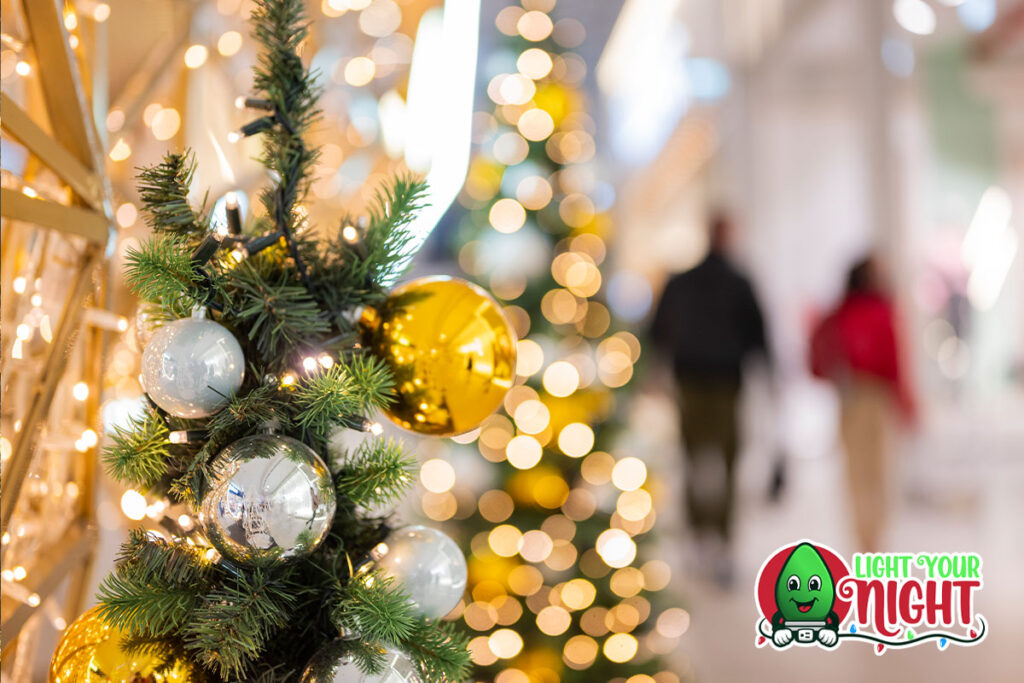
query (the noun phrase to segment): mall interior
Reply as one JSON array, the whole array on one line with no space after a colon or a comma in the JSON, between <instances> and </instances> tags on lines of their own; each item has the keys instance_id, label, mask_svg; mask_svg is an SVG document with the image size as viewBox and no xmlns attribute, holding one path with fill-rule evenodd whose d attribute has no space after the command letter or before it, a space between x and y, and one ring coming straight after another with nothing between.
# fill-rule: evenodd
<instances>
[{"instance_id":1,"label":"mall interior","mask_svg":"<svg viewBox=\"0 0 1024 683\"><path fill-rule=\"evenodd\" d=\"M471 431L442 439L380 419L373 428L410 444L418 464L396 518L444 530L468 557L468 588L447 618L465 633L472 658L467 680L494 683L806 681L1022 681L1024 521L1024 0L307 0L310 33L300 46L302 61L319 74L322 114L309 133L320 150L301 208L303 219L321 226L366 214L382 182L411 170L429 183L420 214L410 222L410 278L440 274L474 281L489 292L514 332L518 362L502 404ZM135 175L170 151L193 150L197 161L188 200L222 223L238 203L247 225L261 213L259 187L273 177L259 164L259 136L236 138L253 115L234 101L249 94L259 44L245 26L255 0L60 0L49 32L39 7L55 0L3 0L3 499L3 682L55 680L50 657L75 618L91 605L131 528L172 540L201 521L179 499L116 481L104 467L104 450L145 406L140 362L152 325L124 280L133 254L152 231ZM973 607L987 627L972 647L841 642L841 647L772 647L759 630L758 580L768 557L805 539L850 559L855 552L967 552L979 554L984 578ZM718 324L738 309L731 291L744 291L758 332L750 343ZM101 155L72 173L49 172L63 154L93 146ZM81 199L93 178L107 190L94 215ZM356 449L365 433L346 429L329 448ZM26 197L46 199L57 214L22 207ZM28 118L57 151L25 132ZM884 327L884 353L870 336ZM180 680L84 677L72 680Z\"/></svg>"}]
</instances>

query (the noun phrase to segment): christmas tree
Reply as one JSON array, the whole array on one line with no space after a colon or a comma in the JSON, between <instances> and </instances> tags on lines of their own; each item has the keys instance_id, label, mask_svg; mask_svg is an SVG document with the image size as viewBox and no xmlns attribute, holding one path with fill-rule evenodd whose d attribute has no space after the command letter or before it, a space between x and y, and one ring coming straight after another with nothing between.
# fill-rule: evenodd
<instances>
[{"instance_id":1,"label":"christmas tree","mask_svg":"<svg viewBox=\"0 0 1024 683\"><path fill-rule=\"evenodd\" d=\"M123 546L117 567L100 585L99 604L66 629L51 664L51 680L155 680L293 681L358 680L459 681L470 665L465 637L442 618L462 597L466 578L465 560L448 537L425 527L392 528L389 516L372 512L397 501L414 481L414 460L398 441L383 438L370 416L377 410L428 425L427 433L448 433L460 408L441 403L431 416L418 411L437 390L431 383L407 379L425 364L450 360L442 343L414 330L440 289L474 299L474 311L497 305L475 287L455 280L418 280L387 292L410 258L409 222L419 207L425 185L412 177L398 177L380 191L364 220L345 219L329 230L308 226L303 205L317 153L304 139L317 120L317 86L298 55L307 31L303 0L257 0L252 18L254 36L263 48L255 72L255 96L245 103L260 114L239 133L264 137L262 160L271 181L260 197L264 212L244 222L230 202L222 225L204 202L196 209L188 198L195 161L189 153L172 154L140 173L140 194L153 236L127 257L126 280L147 306L140 321L150 326L142 364L148 411L114 436L103 458L115 478L152 496L187 506L191 512L172 520L168 539L137 530ZM488 376L464 394L475 410L497 407L511 381L515 347L501 311L465 353L487 355ZM337 454L327 447L340 429L369 432L359 445Z\"/></svg>"},{"instance_id":2,"label":"christmas tree","mask_svg":"<svg viewBox=\"0 0 1024 683\"><path fill-rule=\"evenodd\" d=\"M527 2L499 13L498 28L510 35L505 52L489 63L515 64L515 71L488 75L493 112L476 116L487 132L460 199L469 213L451 239L452 252L465 272L488 286L505 305L519 336L518 385L505 397L504 412L485 419L475 445L480 455L496 464L470 515L461 504L446 511L440 494L428 493L423 507L438 520L456 515L469 548L469 595L462 619L479 634L470 641L478 679L502 681L678 681L658 657L673 647L686 613L677 608L659 614L653 594L669 584L669 566L645 553L641 541L655 522L645 463L617 445L616 391L628 382L641 349L635 335L617 329L604 299L603 269L611 220L594 169L594 131L580 86L585 70L584 61L557 41L574 45L582 26L571 20L554 23L543 10L554 3Z\"/></svg>"}]
</instances>

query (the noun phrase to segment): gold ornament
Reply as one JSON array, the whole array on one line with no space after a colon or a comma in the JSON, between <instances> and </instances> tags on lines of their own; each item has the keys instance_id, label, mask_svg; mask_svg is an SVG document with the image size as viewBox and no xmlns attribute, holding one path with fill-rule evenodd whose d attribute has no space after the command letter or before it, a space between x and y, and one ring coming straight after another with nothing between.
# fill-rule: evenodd
<instances>
[{"instance_id":1,"label":"gold ornament","mask_svg":"<svg viewBox=\"0 0 1024 683\"><path fill-rule=\"evenodd\" d=\"M362 319L367 345L391 368L396 380L396 399L385 412L397 425L417 433L448 437L471 431L500 406L515 377L516 343L515 333L498 304L481 287L459 279L440 276L414 280L394 290L379 310L367 309Z\"/></svg>"},{"instance_id":2,"label":"gold ornament","mask_svg":"<svg viewBox=\"0 0 1024 683\"><path fill-rule=\"evenodd\" d=\"M180 659L165 665L166 659L158 654L129 655L120 647L124 633L103 620L98 607L94 607L81 615L63 632L51 661L48 683L93 683L104 682L129 683L182 683L201 680L199 673L191 663Z\"/></svg>"}]
</instances>

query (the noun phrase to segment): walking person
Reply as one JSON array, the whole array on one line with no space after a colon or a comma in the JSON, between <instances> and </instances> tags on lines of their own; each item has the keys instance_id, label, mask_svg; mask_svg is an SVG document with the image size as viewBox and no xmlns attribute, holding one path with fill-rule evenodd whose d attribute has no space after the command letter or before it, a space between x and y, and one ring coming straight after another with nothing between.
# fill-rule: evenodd
<instances>
[{"instance_id":1,"label":"walking person","mask_svg":"<svg viewBox=\"0 0 1024 683\"><path fill-rule=\"evenodd\" d=\"M678 392L681 434L685 451L686 505L689 521L704 552L711 552L712 571L721 584L730 584L732 572L728 548L732 522L736 463L740 443L737 414L745 361L753 354L766 351L766 339L763 315L750 282L726 257L731 225L725 216L717 216L710 222L710 251L696 267L671 277L663 291L651 329L652 340L671 359Z\"/></svg>"},{"instance_id":2,"label":"walking person","mask_svg":"<svg viewBox=\"0 0 1024 683\"><path fill-rule=\"evenodd\" d=\"M893 303L882 284L877 263L870 257L856 263L850 270L844 295L837 308L816 327L811 338L811 371L834 384L840 396L840 439L844 450L846 479L853 512L854 529L859 551L879 552L888 515L891 472L891 452L897 424L894 416L901 414L908 422L914 418L914 401L906 383L902 363Z\"/></svg>"}]
</instances>

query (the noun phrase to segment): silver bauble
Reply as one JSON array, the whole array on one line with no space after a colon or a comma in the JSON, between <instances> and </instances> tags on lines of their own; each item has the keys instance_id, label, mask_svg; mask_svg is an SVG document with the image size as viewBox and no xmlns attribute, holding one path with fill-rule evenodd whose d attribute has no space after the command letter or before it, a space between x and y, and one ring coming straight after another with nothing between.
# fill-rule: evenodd
<instances>
[{"instance_id":1,"label":"silver bauble","mask_svg":"<svg viewBox=\"0 0 1024 683\"><path fill-rule=\"evenodd\" d=\"M158 316L158 309L154 305L143 302L139 304L136 310L134 321L134 337L137 350L142 351L149 342L155 332L165 322Z\"/></svg>"},{"instance_id":2,"label":"silver bauble","mask_svg":"<svg viewBox=\"0 0 1024 683\"><path fill-rule=\"evenodd\" d=\"M190 419L207 417L218 411L241 386L244 378L245 360L241 346L228 329L211 320L193 317L179 320L163 325L152 336L145 348L142 360L142 377L144 390L157 405L172 415Z\"/></svg>"},{"instance_id":3,"label":"silver bauble","mask_svg":"<svg viewBox=\"0 0 1024 683\"><path fill-rule=\"evenodd\" d=\"M203 499L200 518L207 536L216 549L227 559L241 564L274 558L283 559L308 554L323 541L333 521L336 504L335 490L330 472L322 460L312 449L296 439L279 435L263 434L242 438L221 451L215 461L215 473L210 489Z\"/></svg>"},{"instance_id":4,"label":"silver bauble","mask_svg":"<svg viewBox=\"0 0 1024 683\"><path fill-rule=\"evenodd\" d=\"M457 606L464 593L467 582L467 567L465 559L457 544L447 535L436 529L420 525L413 525L394 530L371 551L372 567L378 569L386 576L393 577L413 601L415 607L422 616L429 618L441 618Z\"/></svg>"},{"instance_id":5,"label":"silver bauble","mask_svg":"<svg viewBox=\"0 0 1024 683\"><path fill-rule=\"evenodd\" d=\"M329 643L318 651L310 661L301 678L299 683L422 683L416 666L410 658L399 650L384 646L385 665L384 670L377 674L367 674L361 671L354 659L346 654L346 643L340 639Z\"/></svg>"}]
</instances>

